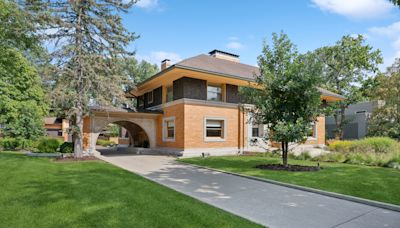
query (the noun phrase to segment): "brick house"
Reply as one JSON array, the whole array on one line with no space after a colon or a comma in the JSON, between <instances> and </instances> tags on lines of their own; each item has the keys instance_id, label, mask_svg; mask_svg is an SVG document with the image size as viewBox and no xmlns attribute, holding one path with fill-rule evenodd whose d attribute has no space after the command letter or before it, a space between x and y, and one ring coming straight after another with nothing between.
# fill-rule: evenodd
<instances>
[{"instance_id":1,"label":"brick house","mask_svg":"<svg viewBox=\"0 0 400 228\"><path fill-rule=\"evenodd\" d=\"M122 109L99 107L93 107L90 116L84 119L84 148L88 151L94 150L97 137L100 130L109 123L116 123L127 129L135 147L148 147L154 151L189 156L196 156L202 153L208 153L212 155L235 154L245 151L252 151L263 150L272 145L264 140L264 136L268 133L265 126L251 123L250 114L245 111L253 106L240 103L239 90L240 86L255 86L254 75L259 72L258 68L247 64L240 63L238 55L217 50L213 50L207 55L203 54L187 59L173 65L167 59L162 62L160 72L143 82L126 96L137 99L137 106L133 109ZM313 134L307 139L306 144L320 145L325 143L325 117L320 116L313 126ZM323 102L333 102L344 99L339 95L319 88Z\"/></svg>"}]
</instances>

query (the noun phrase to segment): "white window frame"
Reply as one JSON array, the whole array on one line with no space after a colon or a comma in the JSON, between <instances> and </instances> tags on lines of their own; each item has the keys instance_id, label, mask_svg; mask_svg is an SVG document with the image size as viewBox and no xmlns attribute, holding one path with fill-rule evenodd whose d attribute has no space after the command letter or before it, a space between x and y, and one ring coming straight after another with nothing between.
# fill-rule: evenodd
<instances>
[{"instance_id":1,"label":"white window frame","mask_svg":"<svg viewBox=\"0 0 400 228\"><path fill-rule=\"evenodd\" d=\"M311 140L316 140L318 136L317 133L318 133L317 128L317 123L316 121L311 123L313 132L313 136L308 136L308 138L306 139Z\"/></svg>"},{"instance_id":2,"label":"white window frame","mask_svg":"<svg viewBox=\"0 0 400 228\"><path fill-rule=\"evenodd\" d=\"M206 117L205 116L203 125L204 141L207 142L222 142L226 141L227 137L227 122L226 118L220 117ZM212 120L223 121L223 136L222 138L218 137L207 137L207 120Z\"/></svg>"},{"instance_id":3,"label":"white window frame","mask_svg":"<svg viewBox=\"0 0 400 228\"><path fill-rule=\"evenodd\" d=\"M162 137L164 142L175 142L176 134L176 124L175 117L165 117L167 118L163 118L162 129ZM173 138L169 138L168 135L167 121L168 123L169 121L173 121L174 125L174 136Z\"/></svg>"},{"instance_id":4,"label":"white window frame","mask_svg":"<svg viewBox=\"0 0 400 228\"><path fill-rule=\"evenodd\" d=\"M148 103L148 104L152 104L154 99L154 95L152 90L151 92L149 92L147 97ZM151 96L151 101L150 99Z\"/></svg>"}]
</instances>

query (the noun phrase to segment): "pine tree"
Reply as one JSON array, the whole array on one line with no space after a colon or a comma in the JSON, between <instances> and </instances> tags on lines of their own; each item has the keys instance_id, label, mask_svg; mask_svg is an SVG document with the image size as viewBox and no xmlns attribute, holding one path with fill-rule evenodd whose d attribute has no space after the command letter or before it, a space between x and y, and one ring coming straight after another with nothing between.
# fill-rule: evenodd
<instances>
[{"instance_id":1,"label":"pine tree","mask_svg":"<svg viewBox=\"0 0 400 228\"><path fill-rule=\"evenodd\" d=\"M102 105L109 104L115 104L124 97L122 86L125 78L118 74L118 68L117 59L131 55L134 53L126 51L128 44L138 38L135 34L126 30L122 23L121 13L125 13L137 1L111 0L77 0L73 1L61 0L50 1L46 0L33 0L26 2L25 7L34 12L40 24L40 32L47 41L51 52L52 62L55 70L52 84L53 88L53 101L60 109L65 110L72 121L71 131L74 144L74 152L76 157L83 157L83 117L88 114L90 102Z\"/></svg>"}]
</instances>

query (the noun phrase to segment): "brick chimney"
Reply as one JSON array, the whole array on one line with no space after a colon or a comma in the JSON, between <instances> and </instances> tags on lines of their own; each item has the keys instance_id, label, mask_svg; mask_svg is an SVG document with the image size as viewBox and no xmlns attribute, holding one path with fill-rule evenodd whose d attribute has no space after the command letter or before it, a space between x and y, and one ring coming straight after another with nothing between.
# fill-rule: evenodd
<instances>
[{"instance_id":1,"label":"brick chimney","mask_svg":"<svg viewBox=\"0 0 400 228\"><path fill-rule=\"evenodd\" d=\"M227 60L235 62L240 62L240 60L239 55L222 51L216 49L210 52L209 51L209 55L216 58Z\"/></svg>"},{"instance_id":2,"label":"brick chimney","mask_svg":"<svg viewBox=\"0 0 400 228\"><path fill-rule=\"evenodd\" d=\"M166 69L170 66L171 62L169 59L164 59L161 63L161 71L165 70Z\"/></svg>"}]
</instances>

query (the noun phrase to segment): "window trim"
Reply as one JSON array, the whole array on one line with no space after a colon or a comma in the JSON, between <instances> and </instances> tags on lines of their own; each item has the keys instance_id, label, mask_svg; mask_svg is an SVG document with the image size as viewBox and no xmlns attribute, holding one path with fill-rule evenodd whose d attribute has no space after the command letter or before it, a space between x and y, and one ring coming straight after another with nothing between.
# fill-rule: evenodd
<instances>
[{"instance_id":1,"label":"window trim","mask_svg":"<svg viewBox=\"0 0 400 228\"><path fill-rule=\"evenodd\" d=\"M154 96L153 91L149 92L148 93L147 98L148 104L152 104L154 100ZM150 96L151 97L151 101L150 98ZM150 95L151 93L151 96Z\"/></svg>"},{"instance_id":2,"label":"window trim","mask_svg":"<svg viewBox=\"0 0 400 228\"><path fill-rule=\"evenodd\" d=\"M313 135L311 136L309 136L308 135L307 140L317 140L318 135L316 134L318 134L317 125L317 121L311 123L313 132Z\"/></svg>"},{"instance_id":3,"label":"window trim","mask_svg":"<svg viewBox=\"0 0 400 228\"><path fill-rule=\"evenodd\" d=\"M175 142L176 134L176 125L175 116L171 117L169 117L163 118L162 127L162 138L163 142ZM168 136L167 129L168 131L167 124L168 121L173 121L174 125L174 136L173 138L169 138Z\"/></svg>"},{"instance_id":4,"label":"window trim","mask_svg":"<svg viewBox=\"0 0 400 228\"><path fill-rule=\"evenodd\" d=\"M207 91L206 89L207 95L207 101L220 102L224 102L225 98L224 100L224 91L223 84L219 84L209 83L207 81ZM209 85L211 87L217 87L221 89L221 100L210 100L208 94L209 93L208 89Z\"/></svg>"},{"instance_id":5,"label":"window trim","mask_svg":"<svg viewBox=\"0 0 400 228\"><path fill-rule=\"evenodd\" d=\"M207 116L205 117L204 118L203 127L203 131L204 141L207 142L222 142L226 141L227 137L227 122L226 118L222 117L211 117ZM223 121L223 136L222 138L218 137L207 137L207 120L212 120Z\"/></svg>"}]
</instances>

